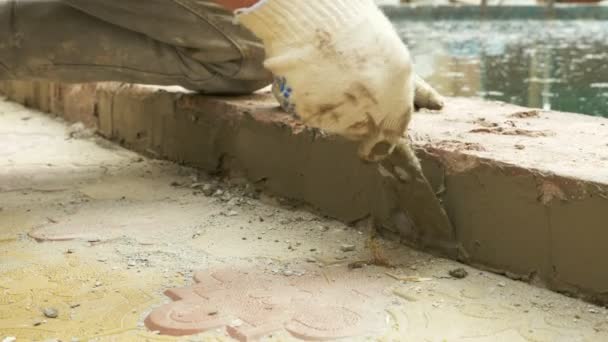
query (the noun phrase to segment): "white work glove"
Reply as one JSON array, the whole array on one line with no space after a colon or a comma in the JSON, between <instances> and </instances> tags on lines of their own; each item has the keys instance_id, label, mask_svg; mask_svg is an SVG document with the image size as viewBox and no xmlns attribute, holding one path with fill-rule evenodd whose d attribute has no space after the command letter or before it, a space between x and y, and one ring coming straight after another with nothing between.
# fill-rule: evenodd
<instances>
[{"instance_id":1,"label":"white work glove","mask_svg":"<svg viewBox=\"0 0 608 342\"><path fill-rule=\"evenodd\" d=\"M405 134L414 106L414 77L409 52L398 36L392 25L372 0L263 0L253 7L236 11L237 20L262 40L266 50L265 66L280 80L279 90L306 125L341 135L349 139L361 141L359 156L367 161L378 161L390 154L399 140Z\"/></svg>"}]
</instances>

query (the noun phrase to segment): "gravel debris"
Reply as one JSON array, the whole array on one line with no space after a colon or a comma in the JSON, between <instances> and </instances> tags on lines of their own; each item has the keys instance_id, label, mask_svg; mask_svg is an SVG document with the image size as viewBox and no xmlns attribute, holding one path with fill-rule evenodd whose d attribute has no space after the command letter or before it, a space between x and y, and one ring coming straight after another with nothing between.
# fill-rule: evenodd
<instances>
[{"instance_id":1,"label":"gravel debris","mask_svg":"<svg viewBox=\"0 0 608 342\"><path fill-rule=\"evenodd\" d=\"M468 276L468 272L463 268L455 268L457 269L450 270L449 273L450 276L456 279L463 279L467 277Z\"/></svg>"},{"instance_id":2,"label":"gravel debris","mask_svg":"<svg viewBox=\"0 0 608 342\"><path fill-rule=\"evenodd\" d=\"M347 244L343 244L342 246L341 244L340 250L343 252L350 252L355 251L355 245Z\"/></svg>"},{"instance_id":3,"label":"gravel debris","mask_svg":"<svg viewBox=\"0 0 608 342\"><path fill-rule=\"evenodd\" d=\"M44 308L43 311L44 316L48 317L49 318L57 318L59 313L57 309L50 307L46 308Z\"/></svg>"}]
</instances>

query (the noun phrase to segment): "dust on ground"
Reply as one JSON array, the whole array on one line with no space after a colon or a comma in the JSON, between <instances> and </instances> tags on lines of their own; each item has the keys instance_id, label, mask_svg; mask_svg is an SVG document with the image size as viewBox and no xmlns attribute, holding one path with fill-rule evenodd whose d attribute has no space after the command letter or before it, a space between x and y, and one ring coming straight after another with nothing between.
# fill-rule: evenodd
<instances>
[{"instance_id":1,"label":"dust on ground","mask_svg":"<svg viewBox=\"0 0 608 342\"><path fill-rule=\"evenodd\" d=\"M274 197L242 179L220 179L171 163L149 159L128 151L73 126L11 103L0 102L0 339L23 341L55 340L70 341L230 341L229 329L219 327L198 335L175 337L160 334L147 328L144 322L149 313L173 302L163 291L190 288L196 275L211 269L239 268L273 277L283 277L290 285L311 277L306 285L311 293L340 281L340 273L355 280L351 287L364 286L369 299L370 306L353 309L363 321L381 317L384 329L376 329L372 335L348 340L413 341L600 341L608 339L608 312L603 308L407 248L397 243L380 239L370 240L369 225L350 226L315 213L310 209L288 200ZM262 340L287 341L296 339L293 335L279 329ZM389 259L390 268L372 265L374 259ZM379 290L365 287L369 283L379 284Z\"/></svg>"}]
</instances>

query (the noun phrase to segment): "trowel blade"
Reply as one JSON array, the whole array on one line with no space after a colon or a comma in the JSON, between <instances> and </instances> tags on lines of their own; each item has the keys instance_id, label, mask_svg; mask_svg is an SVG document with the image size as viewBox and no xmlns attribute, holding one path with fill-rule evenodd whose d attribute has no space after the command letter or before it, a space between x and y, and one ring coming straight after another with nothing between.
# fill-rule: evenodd
<instances>
[{"instance_id":1,"label":"trowel blade","mask_svg":"<svg viewBox=\"0 0 608 342\"><path fill-rule=\"evenodd\" d=\"M391 195L394 199L395 207L391 211L396 215L403 214L407 215L414 225L405 239L422 246L437 249L448 254L457 254L455 235L454 229L444 208L427 179L424 175L419 161L407 139L402 139L396 147L392 154L379 164L397 180L396 185L390 187ZM398 220L393 219L393 224L399 224Z\"/></svg>"}]
</instances>

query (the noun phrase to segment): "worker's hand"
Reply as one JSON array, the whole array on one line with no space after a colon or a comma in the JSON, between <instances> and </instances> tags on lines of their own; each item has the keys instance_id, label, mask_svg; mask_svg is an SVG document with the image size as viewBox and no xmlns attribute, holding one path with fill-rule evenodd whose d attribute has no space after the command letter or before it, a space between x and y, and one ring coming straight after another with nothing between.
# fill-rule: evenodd
<instances>
[{"instance_id":1,"label":"worker's hand","mask_svg":"<svg viewBox=\"0 0 608 342\"><path fill-rule=\"evenodd\" d=\"M377 7L373 0L265 0L247 10L237 12L237 20L263 40L267 55L265 66L276 75L279 81L279 90L305 124L344 136L361 142L359 153L362 158L369 161L377 161L390 154L399 140L404 135L410 120L414 105L414 77L409 53L388 20Z\"/></svg>"},{"instance_id":2,"label":"worker's hand","mask_svg":"<svg viewBox=\"0 0 608 342\"><path fill-rule=\"evenodd\" d=\"M416 110L422 108L434 110L441 110L444 106L444 101L442 96L423 79L419 75L414 75L414 86L415 90L414 97L414 106ZM297 114L295 111L295 105L292 100L290 92L288 89L284 78L277 77L273 83L272 90L273 94L280 104L283 110L292 114Z\"/></svg>"}]
</instances>

